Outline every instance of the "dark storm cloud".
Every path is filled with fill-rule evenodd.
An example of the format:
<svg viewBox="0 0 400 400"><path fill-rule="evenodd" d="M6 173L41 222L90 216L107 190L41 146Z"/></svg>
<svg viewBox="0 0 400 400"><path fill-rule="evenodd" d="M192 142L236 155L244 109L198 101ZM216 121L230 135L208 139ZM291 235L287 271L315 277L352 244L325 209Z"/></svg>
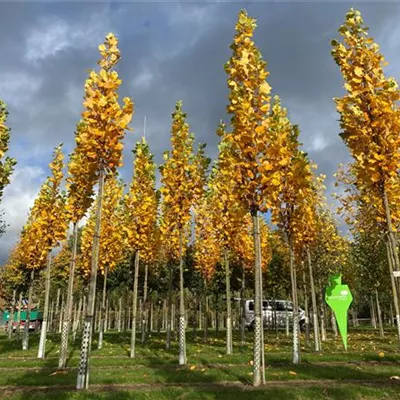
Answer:
<svg viewBox="0 0 400 400"><path fill-rule="evenodd" d="M132 159L130 151L143 132L143 117L147 116L146 135L158 162L162 163L162 152L169 147L169 133L172 114L176 100L183 100L189 123L197 141L208 143L208 155L215 157L217 153L216 126L221 118L228 122L226 111L227 98L226 75L222 67L231 55L229 47L232 40L237 13L244 6L258 21L255 39L268 63L269 81L275 94L280 95L292 121L301 127L301 140L313 161L319 165L319 171L327 175L327 189L332 190L333 176L339 162L348 161L348 152L338 136L339 128L332 98L342 94L342 81L339 71L330 54L330 43L351 5L341 2L324 4L310 3L264 3L256 1L247 3L231 2L168 2L32 3L0 3L0 97L9 103L12 132L11 153L19 159L18 169L10 186L6 189L3 204L12 223L0 249L0 260L4 257L26 217L26 212L46 174L53 147L62 141L68 153L74 146L73 132L82 108L83 85L89 69L95 67L98 56L97 46L110 30L119 36L122 59L117 69L123 81L121 95L132 96L135 102L135 113L132 124L134 131L127 134L123 178L130 180ZM398 60L398 30L388 31L387 26L396 27L400 6L392 3L357 3L372 34L381 43L382 51L395 66Z"/></svg>

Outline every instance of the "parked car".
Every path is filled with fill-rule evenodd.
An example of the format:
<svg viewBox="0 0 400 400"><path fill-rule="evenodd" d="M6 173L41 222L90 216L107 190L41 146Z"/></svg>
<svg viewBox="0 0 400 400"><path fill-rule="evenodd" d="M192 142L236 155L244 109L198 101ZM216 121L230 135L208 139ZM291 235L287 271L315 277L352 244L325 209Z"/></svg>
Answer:
<svg viewBox="0 0 400 400"><path fill-rule="evenodd" d="M293 304L291 301L279 300L263 300L263 323L264 329L271 329L275 327L275 320L277 328L284 328L286 325L286 321L288 317L289 324L292 324L293 318ZM254 300L245 300L245 313L246 327L250 330L254 330L255 323L254 316ZM305 329L305 311L299 307L299 322L301 331Z"/></svg>

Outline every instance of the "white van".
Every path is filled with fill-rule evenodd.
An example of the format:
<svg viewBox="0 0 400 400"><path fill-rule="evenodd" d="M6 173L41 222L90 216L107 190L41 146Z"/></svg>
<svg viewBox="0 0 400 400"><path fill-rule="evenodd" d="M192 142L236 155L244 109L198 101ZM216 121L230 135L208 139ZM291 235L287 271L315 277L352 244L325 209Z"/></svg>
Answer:
<svg viewBox="0 0 400 400"><path fill-rule="evenodd" d="M274 310L276 310L276 324L278 328L284 328L286 325L286 318L288 317L290 326L292 325L293 317L293 304L291 301L279 300L263 300L263 324L265 329L274 327L275 318L274 314ZM245 300L245 313L246 327L250 330L254 330L254 300ZM299 307L299 319L300 329L304 331L305 325L305 311Z"/></svg>

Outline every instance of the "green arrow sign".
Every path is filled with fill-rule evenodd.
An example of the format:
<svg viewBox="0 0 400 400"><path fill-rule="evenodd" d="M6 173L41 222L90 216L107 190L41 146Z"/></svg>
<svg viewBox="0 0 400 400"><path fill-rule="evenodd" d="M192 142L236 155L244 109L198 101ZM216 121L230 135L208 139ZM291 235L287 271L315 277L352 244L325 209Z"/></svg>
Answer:
<svg viewBox="0 0 400 400"><path fill-rule="evenodd" d="M330 277L330 285L326 288L325 295L325 301L333 311L336 319L343 342L345 348L347 351L347 324L348 320L347 316L348 308L352 302L353 298L348 286L341 283L341 274L337 274Z"/></svg>

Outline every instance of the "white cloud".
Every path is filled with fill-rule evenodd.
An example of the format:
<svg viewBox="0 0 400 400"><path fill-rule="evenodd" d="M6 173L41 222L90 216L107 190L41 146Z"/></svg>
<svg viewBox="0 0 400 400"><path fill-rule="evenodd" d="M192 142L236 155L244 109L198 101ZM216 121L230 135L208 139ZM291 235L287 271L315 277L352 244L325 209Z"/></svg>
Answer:
<svg viewBox="0 0 400 400"><path fill-rule="evenodd" d="M0 241L0 262L5 260L9 251L16 242L20 232L27 219L29 210L32 205L40 187L40 181L45 180L45 170L37 166L19 166L18 163L12 176L10 185L5 188L3 198L0 206L5 212L5 220L9 225L5 234Z"/></svg>
<svg viewBox="0 0 400 400"><path fill-rule="evenodd" d="M23 72L13 71L15 72L0 72L0 90L1 96L8 104L13 106L16 108L26 105L32 98L35 93L40 89L43 79Z"/></svg>
<svg viewBox="0 0 400 400"><path fill-rule="evenodd" d="M29 36L26 41L26 49L25 58L29 61L34 63L56 55L64 50L71 48L83 49L96 46L101 43L108 32L107 27L109 26L108 17L104 14L93 14L88 20L70 23L63 19L50 15L42 18L40 25L32 29Z"/></svg>
<svg viewBox="0 0 400 400"><path fill-rule="evenodd" d="M154 79L154 75L153 74L148 67L147 68L143 68L141 72L133 79L132 84L135 88L142 89L148 89L151 85Z"/></svg>

